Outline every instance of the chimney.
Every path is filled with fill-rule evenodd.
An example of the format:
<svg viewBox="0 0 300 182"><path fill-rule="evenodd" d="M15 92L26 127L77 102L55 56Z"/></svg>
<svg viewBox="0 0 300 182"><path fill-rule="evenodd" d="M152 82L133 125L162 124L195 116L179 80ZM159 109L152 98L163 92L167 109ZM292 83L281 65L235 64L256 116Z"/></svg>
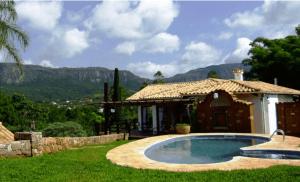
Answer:
<svg viewBox="0 0 300 182"><path fill-rule="evenodd" d="M244 73L243 69L238 68L234 68L236 69L233 69L234 79L237 80L243 81L243 73Z"/></svg>

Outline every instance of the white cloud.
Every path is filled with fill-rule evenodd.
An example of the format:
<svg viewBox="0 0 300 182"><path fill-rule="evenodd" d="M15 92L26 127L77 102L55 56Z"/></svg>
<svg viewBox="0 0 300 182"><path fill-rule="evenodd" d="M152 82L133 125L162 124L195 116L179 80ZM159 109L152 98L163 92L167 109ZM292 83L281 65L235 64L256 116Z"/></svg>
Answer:
<svg viewBox="0 0 300 182"><path fill-rule="evenodd" d="M178 11L176 6L172 0L166 0L157 2L152 0L146 0L137 2L119 1L118 2L112 1L104 1L96 6L93 11L92 17L85 22L86 26L92 29L100 30L111 36L116 37L127 39L138 39L147 37L165 31L171 24L174 18L178 15Z"/></svg>
<svg viewBox="0 0 300 182"><path fill-rule="evenodd" d="M217 38L220 40L226 40L230 39L233 35L233 33L229 32L221 32Z"/></svg>
<svg viewBox="0 0 300 182"><path fill-rule="evenodd" d="M136 74L140 75L144 77L152 79L155 72L156 73L157 71L161 71L165 77L168 77L176 74L177 72L178 74L178 67L177 65L173 63L167 64L157 64L153 62L149 61L144 62L132 63L128 64L127 68Z"/></svg>
<svg viewBox="0 0 300 182"><path fill-rule="evenodd" d="M224 21L226 25L232 28L239 27L255 27L260 26L262 25L264 21L263 16L261 16L258 9L253 10L255 11L247 11L240 13L239 12L234 14L229 18L225 19ZM258 12L259 14L257 14Z"/></svg>
<svg viewBox="0 0 300 182"><path fill-rule="evenodd" d="M135 52L136 48L136 46L134 42L124 42L118 45L117 46L115 49L116 52L125 54L130 55L134 52Z"/></svg>
<svg viewBox="0 0 300 182"><path fill-rule="evenodd" d="M237 44L235 49L231 54L224 56L227 58L224 58L225 62L228 63L232 63L237 62L239 63L244 59L248 57L248 53L251 47L249 44L252 42L251 40L245 37L242 37L237 39Z"/></svg>
<svg viewBox="0 0 300 182"><path fill-rule="evenodd" d="M44 2L34 1L19 1L21 2L17 2L16 7L17 13L21 20L23 20L28 21L28 22L31 27L43 30L53 30L56 26L61 16L63 7L62 8L62 3L57 1Z"/></svg>
<svg viewBox="0 0 300 182"><path fill-rule="evenodd" d="M143 48L147 52L156 53L160 52L161 53L169 53L178 50L180 45L180 41L177 35L174 35L166 33L159 33L150 39L146 42Z"/></svg>
<svg viewBox="0 0 300 182"><path fill-rule="evenodd" d="M28 59L27 60L23 60L24 64L27 65L32 65L33 64L32 60Z"/></svg>
<svg viewBox="0 0 300 182"><path fill-rule="evenodd" d="M82 52L84 50L89 47L88 38L88 33L84 31L81 31L76 28L74 28L64 32L63 41L64 46L66 46L64 50L66 54L67 57L71 57Z"/></svg>
<svg viewBox="0 0 300 182"><path fill-rule="evenodd" d="M210 65L219 63L221 55L221 52L212 46L207 44L204 42L191 42L190 44L185 47L185 52L182 57L182 64L186 65L186 69L190 69L195 68L208 66Z"/></svg>
<svg viewBox="0 0 300 182"><path fill-rule="evenodd" d="M141 51L149 53L170 53L178 50L180 45L180 41L178 37L178 36L170 34L164 32L156 35L148 39L143 39L136 41L130 41L124 42L118 45L115 49L118 53L121 53L130 55L134 53L136 51Z"/></svg>
<svg viewBox="0 0 300 182"><path fill-rule="evenodd" d="M47 60L42 60L39 64L40 66L54 68L58 68L52 64L51 61Z"/></svg>
<svg viewBox="0 0 300 182"><path fill-rule="evenodd" d="M273 1L265 0L261 6L254 9L250 11L239 12L235 13L230 17L224 20L224 22L228 27L235 28L244 28L248 29L248 31L252 32L259 31L261 35L270 38L280 38L293 33L294 28L298 25L300 17L300 1Z"/></svg>
<svg viewBox="0 0 300 182"><path fill-rule="evenodd" d="M88 32L74 28L63 27L59 27L53 31L51 36L50 37L47 45L45 45L45 51L42 53L41 57L44 59L49 59L51 60L61 58L70 58L81 53L90 46L89 41L89 36Z"/></svg>
<svg viewBox="0 0 300 182"><path fill-rule="evenodd" d="M166 64L162 64L156 63L150 61L134 63L130 63L126 68L132 71L132 72L148 78L153 78L153 74L158 71L160 71L167 77L172 76L178 73L182 73L196 68L208 66L214 64L219 64L221 60L220 61L222 53L212 46L204 42L192 42L185 47L185 52L182 56L180 60L171 62Z"/></svg>
<svg viewBox="0 0 300 182"><path fill-rule="evenodd" d="M166 31L179 13L177 5L171 0L155 1L151 0L135 1L111 1L105 0L97 5L92 12L92 16L84 22L87 28L91 31L100 31L109 36L110 37L119 38L124 41L119 44L115 47L115 51L119 53L130 55L138 51L150 53L170 53L179 49L180 41L178 36L167 33Z"/></svg>

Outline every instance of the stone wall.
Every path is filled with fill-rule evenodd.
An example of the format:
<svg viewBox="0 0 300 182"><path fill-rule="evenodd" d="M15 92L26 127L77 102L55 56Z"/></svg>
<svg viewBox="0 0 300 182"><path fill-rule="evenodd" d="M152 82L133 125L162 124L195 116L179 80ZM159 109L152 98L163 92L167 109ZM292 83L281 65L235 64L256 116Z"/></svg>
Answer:
<svg viewBox="0 0 300 182"><path fill-rule="evenodd" d="M11 143L5 144L0 144L0 156L7 156L5 157L14 156L31 156L31 149L30 140L22 140L18 141L12 141Z"/></svg>
<svg viewBox="0 0 300 182"><path fill-rule="evenodd" d="M74 148L83 146L87 145L104 144L119 140L124 140L124 134L115 134L98 136L84 137L41 137L41 134L36 134L32 135L32 141L33 155L39 155L45 153L51 153L70 148ZM128 139L128 136L126 134L125 139Z"/></svg>
<svg viewBox="0 0 300 182"><path fill-rule="evenodd" d="M79 147L87 145L91 145L111 143L111 142L119 140L128 140L128 134L114 134L97 136L85 137L42 137L42 132L31 132L33 133L25 132L19 132L15 134L15 141L7 144L0 144L0 156L35 156L40 155L46 153L52 153L66 149Z"/></svg>

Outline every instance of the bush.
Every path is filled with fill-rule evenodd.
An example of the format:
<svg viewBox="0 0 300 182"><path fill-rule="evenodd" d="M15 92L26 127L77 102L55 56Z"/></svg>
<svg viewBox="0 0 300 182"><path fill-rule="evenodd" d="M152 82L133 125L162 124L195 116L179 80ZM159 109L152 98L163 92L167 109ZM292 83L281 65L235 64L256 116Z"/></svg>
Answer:
<svg viewBox="0 0 300 182"><path fill-rule="evenodd" d="M45 136L60 137L66 137L64 136L75 137L85 136L87 135L85 130L83 129L81 125L75 122L70 121L62 123L63 122L57 122L49 124L43 131L43 135Z"/></svg>

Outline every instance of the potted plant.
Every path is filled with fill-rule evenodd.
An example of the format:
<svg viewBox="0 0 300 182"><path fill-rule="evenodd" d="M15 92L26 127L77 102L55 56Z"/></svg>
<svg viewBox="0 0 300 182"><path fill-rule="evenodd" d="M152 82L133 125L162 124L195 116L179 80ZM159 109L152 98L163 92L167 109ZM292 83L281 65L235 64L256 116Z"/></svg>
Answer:
<svg viewBox="0 0 300 182"><path fill-rule="evenodd" d="M176 128L176 133L179 134L186 134L190 133L191 126L189 125L191 124L183 123L178 123L177 125L176 123L176 127L175 130Z"/></svg>

